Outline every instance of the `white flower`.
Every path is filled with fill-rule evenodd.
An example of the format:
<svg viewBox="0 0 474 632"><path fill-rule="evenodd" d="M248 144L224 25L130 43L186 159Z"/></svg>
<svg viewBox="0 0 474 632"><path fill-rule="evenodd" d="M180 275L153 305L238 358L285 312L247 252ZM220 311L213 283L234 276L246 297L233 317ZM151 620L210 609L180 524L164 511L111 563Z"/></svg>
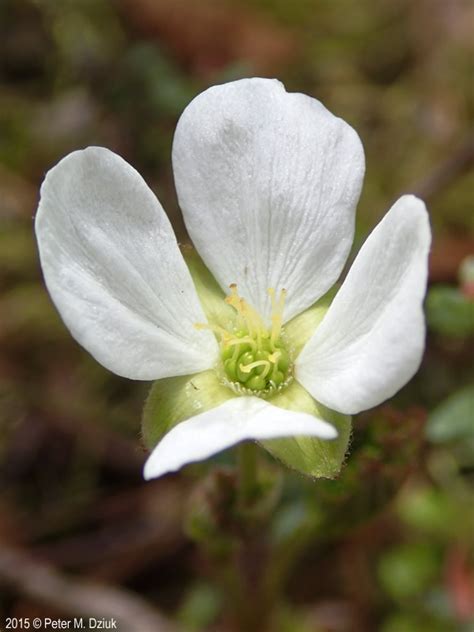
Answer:
<svg viewBox="0 0 474 632"><path fill-rule="evenodd" d="M328 408L349 415L374 406L396 393L417 371L424 348L423 298L425 293L430 235L428 216L423 202L411 195L401 197L367 239L330 306L316 302L336 283L352 245L355 209L364 175L363 148L355 131L309 96L287 93L278 81L263 79L248 79L214 87L197 96L182 114L174 137L173 162L176 187L189 235L208 269L225 292L236 283L227 299L190 264L188 269L163 208L141 177L126 161L106 149L91 147L68 155L45 176L35 225L47 288L72 335L102 364L115 373L133 379L150 380L198 374L194 382L182 379L198 391L204 383L203 398L183 403L182 398L191 398L186 388L180 395L186 413L172 411L173 426L156 446L144 469L148 479L211 455L245 439L265 440L297 435L330 439L338 435L334 427L313 413Z"/></svg>

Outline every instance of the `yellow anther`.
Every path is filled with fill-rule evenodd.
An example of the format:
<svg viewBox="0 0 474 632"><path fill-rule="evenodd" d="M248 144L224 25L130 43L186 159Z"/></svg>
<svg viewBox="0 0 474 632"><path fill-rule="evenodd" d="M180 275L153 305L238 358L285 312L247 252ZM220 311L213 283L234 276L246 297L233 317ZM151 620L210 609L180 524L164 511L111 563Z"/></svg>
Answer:
<svg viewBox="0 0 474 632"><path fill-rule="evenodd" d="M267 334L264 324L259 315L249 303L245 301L245 299L239 296L238 292L237 285L234 283L230 285L231 294L225 298L225 302L233 307L236 311L239 318L239 326L246 329L251 337L257 338L257 342L260 346L260 340L262 336Z"/></svg>
<svg viewBox="0 0 474 632"><path fill-rule="evenodd" d="M240 314L240 302L241 300L238 294L236 284L231 284L229 287L231 291L231 294L225 298L225 302L230 305L233 306Z"/></svg>

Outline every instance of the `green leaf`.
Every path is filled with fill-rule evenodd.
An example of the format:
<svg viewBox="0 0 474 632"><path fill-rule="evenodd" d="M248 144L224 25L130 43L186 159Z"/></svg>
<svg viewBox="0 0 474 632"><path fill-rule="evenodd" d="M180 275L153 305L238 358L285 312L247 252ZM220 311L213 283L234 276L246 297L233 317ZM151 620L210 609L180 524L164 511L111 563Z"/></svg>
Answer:
<svg viewBox="0 0 474 632"><path fill-rule="evenodd" d="M335 440L325 440L309 437L295 437L271 440L262 442L263 447L273 456L289 467L308 476L318 478L334 478L339 474L348 448L351 431L351 417L337 413L327 408L315 400L304 388L294 381L291 385L271 399L271 403L285 409L309 413L334 425L337 429L339 434Z"/></svg>
<svg viewBox="0 0 474 632"><path fill-rule="evenodd" d="M214 586L203 582L199 582L191 586L184 598L184 602L181 606L176 617L188 632L201 630L210 626L217 616L221 607L222 596Z"/></svg>
<svg viewBox="0 0 474 632"><path fill-rule="evenodd" d="M469 255L463 260L459 268L458 275L460 284L466 286L471 286L474 282L474 255Z"/></svg>
<svg viewBox="0 0 474 632"><path fill-rule="evenodd" d="M426 429L426 436L434 443L442 443L460 439L472 439L474 436L474 386L468 386L452 395L445 400L433 411L429 417Z"/></svg>
<svg viewBox="0 0 474 632"><path fill-rule="evenodd" d="M427 317L429 327L433 330L443 335L455 337L464 337L474 334L474 301L465 296L457 288L446 286L438 286L431 289L428 295L426 303Z"/></svg>
<svg viewBox="0 0 474 632"><path fill-rule="evenodd" d="M217 406L234 397L234 393L220 383L215 371L211 370L192 375L168 378L158 380L154 383L146 400L142 417L142 434L146 447L153 448L163 436L173 427L183 421Z"/></svg>
<svg viewBox="0 0 474 632"><path fill-rule="evenodd" d="M437 550L431 544L419 543L402 544L386 553L381 560L378 569L381 582L386 591L395 599L415 598L430 585L440 572L440 557Z"/></svg>
<svg viewBox="0 0 474 632"><path fill-rule="evenodd" d="M463 632L456 623L451 623L445 620L435 619L428 614L416 612L396 612L384 621L381 632ZM471 632L468 628L464 632Z"/></svg>
<svg viewBox="0 0 474 632"><path fill-rule="evenodd" d="M472 467L474 463L474 386L468 386L455 393L442 402L429 416L425 432L428 439L434 444L449 444L449 449L455 456L460 467Z"/></svg>
<svg viewBox="0 0 474 632"><path fill-rule="evenodd" d="M469 530L469 521L462 522L460 514L460 506L452 496L434 487L424 486L407 487L397 500L397 512L401 519L410 527L427 534L440 535L445 537L462 536L465 531L464 524Z"/></svg>

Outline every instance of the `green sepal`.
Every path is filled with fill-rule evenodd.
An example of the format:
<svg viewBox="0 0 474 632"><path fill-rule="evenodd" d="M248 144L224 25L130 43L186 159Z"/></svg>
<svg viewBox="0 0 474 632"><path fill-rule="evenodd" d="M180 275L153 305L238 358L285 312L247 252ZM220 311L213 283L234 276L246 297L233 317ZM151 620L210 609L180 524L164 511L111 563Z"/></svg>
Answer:
<svg viewBox="0 0 474 632"><path fill-rule="evenodd" d="M195 287L203 309L209 323L218 325L225 328L229 323L235 321L235 311L229 304L225 303L225 294L194 248L188 245L183 245L181 249L184 258L192 277Z"/></svg>
<svg viewBox="0 0 474 632"><path fill-rule="evenodd" d="M286 338L294 354L295 359L313 334L325 315L338 290L338 286L333 286L326 294L310 307L295 317L283 326Z"/></svg>
<svg viewBox="0 0 474 632"><path fill-rule="evenodd" d="M331 410L319 403L300 385L295 381L280 393L271 398L271 403L282 408L299 412L306 412L334 425L338 432L338 437L333 440L324 440L311 437L295 437L265 441L260 444L273 456L289 467L307 476L315 478L335 478L341 470L349 444L352 425L350 416L344 415Z"/></svg>
<svg viewBox="0 0 474 632"><path fill-rule="evenodd" d="M298 437L261 442L262 447L287 466L311 477L334 478L340 471L349 443L351 431L351 418L328 409L314 400L308 392L297 383L293 383L271 399L271 403L285 409L309 413L334 425L339 433L337 439L328 441L305 437ZM236 396L230 389L222 385L215 371L209 370L201 373L158 380L153 384L145 404L142 419L142 435L146 447L153 448L168 431L180 422L213 408ZM224 301L225 294L220 287L195 250L190 246L183 246L182 252L194 282L202 306L209 323L225 327L235 319L234 309ZM312 306L285 325L285 333L295 358L317 328L327 311L337 291L336 285Z"/></svg>
<svg viewBox="0 0 474 632"><path fill-rule="evenodd" d="M145 445L149 448L153 448L166 433L174 426L183 421L217 406L234 397L234 393L220 383L215 371L211 370L186 376L166 378L154 382L145 403L142 418L142 435Z"/></svg>

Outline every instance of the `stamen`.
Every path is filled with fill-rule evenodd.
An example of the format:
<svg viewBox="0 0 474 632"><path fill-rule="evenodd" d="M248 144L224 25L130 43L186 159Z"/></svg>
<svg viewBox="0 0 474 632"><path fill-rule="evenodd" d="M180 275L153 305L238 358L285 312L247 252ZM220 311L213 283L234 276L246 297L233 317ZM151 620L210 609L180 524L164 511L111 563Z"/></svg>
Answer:
<svg viewBox="0 0 474 632"><path fill-rule="evenodd" d="M234 282L230 286L231 294L225 298L225 302L233 307L236 311L240 322L248 331L250 336L257 338L257 344L260 345L262 335L266 330L263 322L259 315L245 299L239 296L237 286Z"/></svg>
<svg viewBox="0 0 474 632"><path fill-rule="evenodd" d="M232 306L236 310L238 318L238 328L244 328L245 324L241 307L241 299L238 294L237 287L236 283L232 283L229 287L232 293L224 299L226 303Z"/></svg>
<svg viewBox="0 0 474 632"><path fill-rule="evenodd" d="M271 318L272 324L270 340L272 349L276 349L275 345L280 337L283 319L283 313L287 290L283 288L280 293L279 299L277 304L275 297L275 292L274 288L269 288L268 292L271 299L272 309Z"/></svg>
<svg viewBox="0 0 474 632"><path fill-rule="evenodd" d="M213 331L219 339L224 383L240 395L250 394L265 398L287 386L292 380L291 358L282 338L283 313L286 295L286 290L282 289L278 296L273 288L269 288L268 293L271 299L271 326L267 327L260 315L244 298L239 295L237 285L233 283L229 286L230 294L223 300L235 310L235 317L226 328L218 325L199 323L193 325L198 329L207 329Z"/></svg>
<svg viewBox="0 0 474 632"><path fill-rule="evenodd" d="M242 297L239 302L240 308L240 312L243 318L245 325L248 330L250 336L254 337L255 333L253 320L252 320L250 312L248 309L249 308Z"/></svg>
<svg viewBox="0 0 474 632"><path fill-rule="evenodd" d="M257 349L257 344L254 339L249 336L245 336L241 338L237 338L229 339L229 340L225 342L225 347L230 347L236 345L245 344L249 344L255 352Z"/></svg>
<svg viewBox="0 0 474 632"><path fill-rule="evenodd" d="M229 287L231 291L231 294L224 299L226 303L232 306L239 312L240 310L239 311L240 298L237 293L237 288L236 284L231 284Z"/></svg>
<svg viewBox="0 0 474 632"><path fill-rule="evenodd" d="M225 341L225 344L229 344L226 342L232 338L231 334L224 328L218 325L206 323L194 323L193 325L195 329L200 330L204 330L208 329L212 331L220 336L223 342Z"/></svg>
<svg viewBox="0 0 474 632"><path fill-rule="evenodd" d="M241 303L242 313L250 335L257 338L257 344L260 348L261 340L261 329L263 326L258 315L244 299L241 299Z"/></svg>
<svg viewBox="0 0 474 632"><path fill-rule="evenodd" d="M275 290L273 287L269 287L271 288L268 288L268 295L270 296L271 300L272 315L276 310L275 295Z"/></svg>

